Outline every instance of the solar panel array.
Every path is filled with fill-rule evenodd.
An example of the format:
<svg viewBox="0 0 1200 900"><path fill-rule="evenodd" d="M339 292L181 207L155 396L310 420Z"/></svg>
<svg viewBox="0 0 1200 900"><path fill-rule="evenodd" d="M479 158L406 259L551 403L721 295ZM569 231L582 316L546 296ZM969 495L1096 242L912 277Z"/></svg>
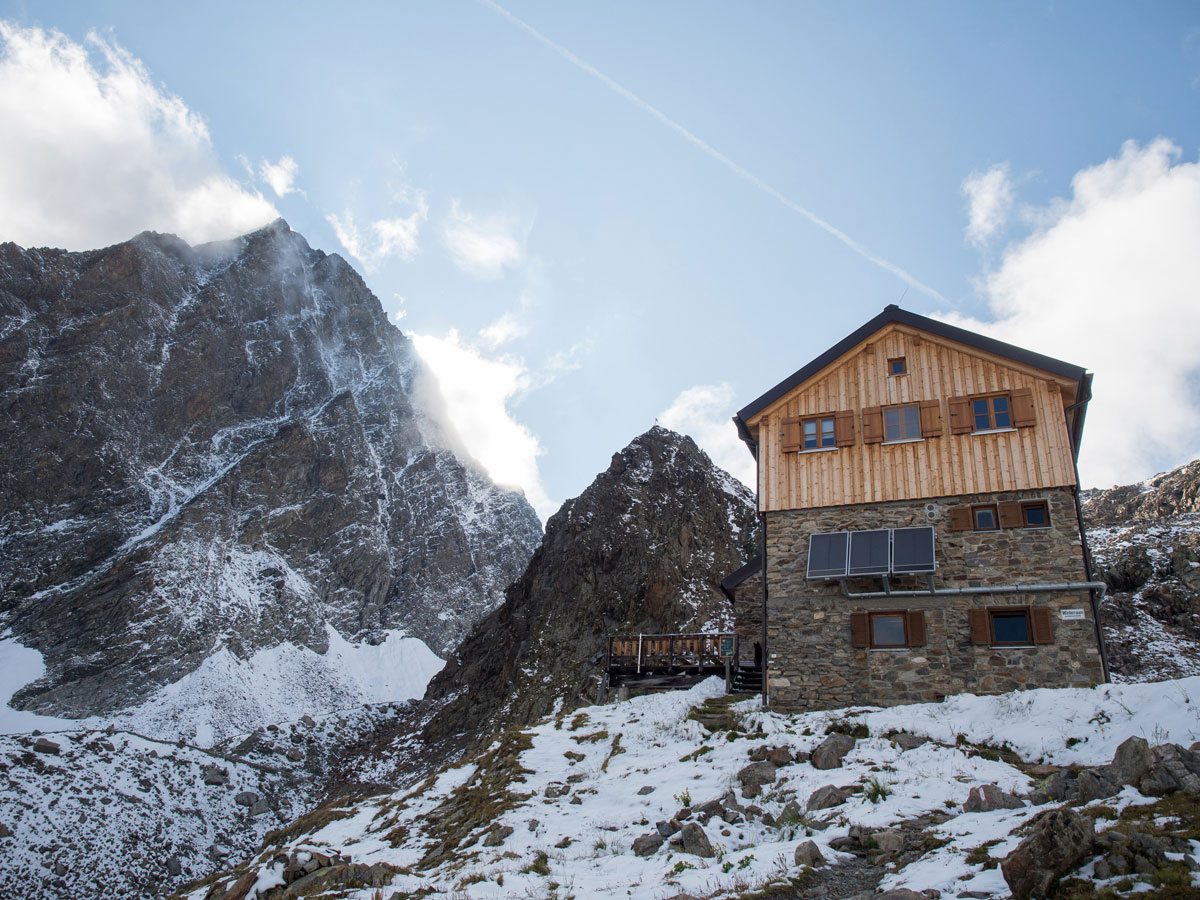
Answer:
<svg viewBox="0 0 1200 900"><path fill-rule="evenodd" d="M936 571L933 526L917 526L904 528L818 533L810 536L807 579L828 579L899 574L918 574Z"/></svg>

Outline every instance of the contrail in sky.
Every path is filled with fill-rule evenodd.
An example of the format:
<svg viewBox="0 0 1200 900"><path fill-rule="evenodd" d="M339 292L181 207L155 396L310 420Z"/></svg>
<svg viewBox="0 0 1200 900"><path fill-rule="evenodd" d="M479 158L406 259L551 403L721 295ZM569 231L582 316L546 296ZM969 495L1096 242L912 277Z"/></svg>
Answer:
<svg viewBox="0 0 1200 900"><path fill-rule="evenodd" d="M581 70L594 77L606 86L671 129L708 155L757 188L808 220L840 241L866 260L896 276L914 288L943 303L949 303L944 296L891 262L875 254L844 232L793 200L734 161L655 107L545 35L492 0L479 0L482 4L492 9L567 60Z"/></svg>

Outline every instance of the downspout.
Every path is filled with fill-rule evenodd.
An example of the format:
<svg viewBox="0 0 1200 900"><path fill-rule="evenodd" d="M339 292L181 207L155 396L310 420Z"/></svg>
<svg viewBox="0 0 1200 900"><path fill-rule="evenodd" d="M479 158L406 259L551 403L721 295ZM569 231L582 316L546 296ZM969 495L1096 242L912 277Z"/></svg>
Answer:
<svg viewBox="0 0 1200 900"><path fill-rule="evenodd" d="M1080 481L1078 467L1078 441L1072 440L1072 457L1075 480L1073 495L1083 555L1085 575L1089 582L1094 583L1094 571L1080 501ZM1094 590L1089 592L1090 602L1093 614L1093 622L1104 682L1108 683L1110 679L1104 638L1100 621L1100 608L1107 585L1101 581L1099 600ZM1080 398L1072 405L1064 409L1065 422L1069 435L1081 439L1081 431L1072 428L1070 418L1072 412L1078 408L1086 411L1086 407L1091 398L1091 378L1085 375L1080 384Z"/></svg>
<svg viewBox="0 0 1200 900"><path fill-rule="evenodd" d="M843 595L852 599L863 599L905 597L954 596L985 594L1031 593L1065 591L1103 591L1107 588L1105 582L1089 581L1083 582L1022 584L952 588L929 588L925 589L854 592L849 591L846 585L846 580L841 580Z"/></svg>

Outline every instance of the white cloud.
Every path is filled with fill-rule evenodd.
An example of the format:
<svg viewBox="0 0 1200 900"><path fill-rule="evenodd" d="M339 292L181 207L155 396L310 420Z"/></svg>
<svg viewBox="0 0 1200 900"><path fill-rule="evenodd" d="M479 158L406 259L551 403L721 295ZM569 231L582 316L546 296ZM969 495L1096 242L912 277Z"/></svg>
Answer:
<svg viewBox="0 0 1200 900"><path fill-rule="evenodd" d="M462 210L458 200L454 200L448 217L443 226L443 238L455 265L480 280L494 280L503 276L506 269L519 265L524 257L524 235L520 225L514 217L502 215L478 216Z"/></svg>
<svg viewBox="0 0 1200 900"><path fill-rule="evenodd" d="M1074 175L1072 197L1050 203L1035 220L1040 223L1032 235L1007 247L1000 264L983 282L994 321L984 322L948 315L948 320L1093 370L1095 398L1089 408L1080 462L1081 478L1086 487L1136 481L1195 457L1200 449L1200 304L1197 300L1200 265L1200 162L1180 162L1180 149L1162 137L1144 147L1127 141L1119 156Z"/></svg>
<svg viewBox="0 0 1200 900"><path fill-rule="evenodd" d="M508 311L503 314L495 321L484 328L481 333L481 337L491 348L496 348L513 340L528 334L529 329L527 324L522 321L518 313Z"/></svg>
<svg viewBox="0 0 1200 900"><path fill-rule="evenodd" d="M731 418L736 411L734 391L728 383L723 382L715 385L700 385L689 388L680 393L669 408L658 415L659 424L677 432L689 435L709 456L714 463L747 485L751 490L755 489L755 462L745 444L739 439Z"/></svg>
<svg viewBox="0 0 1200 900"><path fill-rule="evenodd" d="M353 214L347 210L342 216L330 214L325 217L333 228L339 241L348 252L360 261L368 271L373 270L389 257L398 256L404 260L411 260L419 251L418 238L421 226L428 216L429 207L423 192L416 190L407 190L397 195L397 199L412 204L415 208L408 216L389 219L378 219L371 223L368 234L361 233L355 224Z"/></svg>
<svg viewBox="0 0 1200 900"><path fill-rule="evenodd" d="M28 246L51 245L80 250L122 241L145 229L176 233L191 242L225 238L252 230L279 216L277 210L260 193L245 188L220 168L204 121L179 99L155 85L142 63L112 41L92 32L81 46L60 33L0 22L0 217L0 238Z"/></svg>
<svg viewBox="0 0 1200 900"><path fill-rule="evenodd" d="M276 164L263 159L260 165L259 177L269 185L278 197L282 198L288 194L295 192L303 194L295 185L295 180L299 173L299 166L291 156L283 155Z"/></svg>
<svg viewBox="0 0 1200 900"><path fill-rule="evenodd" d="M968 202L968 212L969 220L965 232L968 241L978 246L985 244L1006 222L1013 205L1014 197L1010 180L1008 163L995 164L985 172L973 172L964 180L961 189Z"/></svg>
<svg viewBox="0 0 1200 900"><path fill-rule="evenodd" d="M510 404L530 389L532 381L523 361L509 356L489 356L475 343L463 340L454 329L443 337L410 333L417 351L436 377L451 420L468 451L498 484L520 487L543 521L556 511L559 505L548 497L543 487L537 461L543 450L537 437L524 425L515 420L509 410Z"/></svg>

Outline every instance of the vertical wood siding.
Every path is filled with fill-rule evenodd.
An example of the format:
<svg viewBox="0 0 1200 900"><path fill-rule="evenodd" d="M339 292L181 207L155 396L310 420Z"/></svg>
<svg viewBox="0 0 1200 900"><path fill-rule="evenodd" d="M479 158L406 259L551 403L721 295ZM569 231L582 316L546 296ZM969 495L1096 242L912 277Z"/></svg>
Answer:
<svg viewBox="0 0 1200 900"><path fill-rule="evenodd" d="M759 501L762 511L819 507L943 496L1075 485L1075 475L1064 411L1075 390L1047 374L898 326L889 326L747 423L758 430L760 465ZM948 402L950 397L1016 390L1030 387L1037 419L1035 426L1001 433L951 435ZM913 403L925 400L940 401L943 421L943 435L905 443L863 444L861 410L866 407ZM832 414L841 410L854 411L856 444L842 448L785 454L780 450L784 417ZM887 359L904 356L908 366L906 375L887 377Z"/></svg>

